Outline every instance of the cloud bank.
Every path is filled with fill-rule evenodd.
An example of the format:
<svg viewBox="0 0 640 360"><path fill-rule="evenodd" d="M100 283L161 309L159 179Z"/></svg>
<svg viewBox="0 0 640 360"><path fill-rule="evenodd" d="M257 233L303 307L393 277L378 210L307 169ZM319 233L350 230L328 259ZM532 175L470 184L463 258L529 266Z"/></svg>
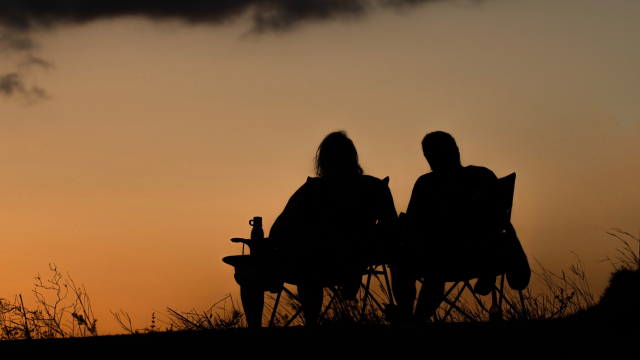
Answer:
<svg viewBox="0 0 640 360"><path fill-rule="evenodd" d="M24 31L38 27L45 28L68 24L80 24L106 18L115 18L125 16L140 16L156 20L173 19L180 19L190 23L222 23L248 13L252 15L254 32L277 29L286 29L298 23L311 20L326 20L342 16L360 16L377 7L386 8L400 7L445 0L159 0L0 0L0 24L6 28Z"/></svg>
<svg viewBox="0 0 640 360"><path fill-rule="evenodd" d="M47 31L57 27L79 25L102 19L110 19L129 16L135 16L157 21L170 20L181 20L188 24L221 24L230 22L241 16L250 15L252 21L251 32L257 33L288 30L299 24L312 21L325 21L337 18L358 18L377 8L383 9L409 7L425 3L450 1L454 0L205 0L0 0L0 52L19 53L22 59L16 66L16 70L5 74L0 74L0 95L9 96L18 94L27 95L36 99L44 99L49 97L41 88L26 85L24 80L32 67L50 68L52 64L34 55L33 50L39 46L29 35L36 31Z"/></svg>

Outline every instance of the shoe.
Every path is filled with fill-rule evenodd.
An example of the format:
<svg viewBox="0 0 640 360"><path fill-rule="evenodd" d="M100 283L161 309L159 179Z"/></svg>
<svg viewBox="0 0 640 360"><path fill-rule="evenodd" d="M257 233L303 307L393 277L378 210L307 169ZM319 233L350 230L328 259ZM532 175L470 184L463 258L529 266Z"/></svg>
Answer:
<svg viewBox="0 0 640 360"><path fill-rule="evenodd" d="M395 324L400 322L400 313L399 308L397 305L393 304L386 304L383 311L382 311L384 315L387 322L391 324Z"/></svg>
<svg viewBox="0 0 640 360"><path fill-rule="evenodd" d="M359 282L340 287L339 290L341 296L344 300L348 300L350 301L355 299L360 289L360 280L357 281Z"/></svg>

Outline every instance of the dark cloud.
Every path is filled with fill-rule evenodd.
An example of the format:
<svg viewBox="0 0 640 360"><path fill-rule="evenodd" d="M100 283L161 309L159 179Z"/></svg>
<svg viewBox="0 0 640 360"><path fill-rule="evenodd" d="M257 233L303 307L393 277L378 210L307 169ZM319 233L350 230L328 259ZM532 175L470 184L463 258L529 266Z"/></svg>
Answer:
<svg viewBox="0 0 640 360"><path fill-rule="evenodd" d="M10 72L0 76L0 95L10 96L16 94L21 94L35 100L49 98L45 91L37 87L28 88L24 82L24 76L29 74L32 67L52 68L51 63L33 55L33 51L39 46L30 36L35 31L46 31L55 27L83 24L102 19L109 19L128 16L136 16L158 21L167 20L180 20L190 24L220 24L232 21L240 16L249 15L253 24L250 31L257 33L273 30L278 31L290 29L300 23L311 21L320 21L338 18L357 18L365 15L374 8L398 8L433 2L452 1L456 0L152 0L0 0L0 52L18 52L22 59L15 66L16 72Z"/></svg>
<svg viewBox="0 0 640 360"><path fill-rule="evenodd" d="M23 68L30 69L35 66L40 67L46 69L50 69L54 67L53 63L44 59L37 57L30 53L28 53L18 65L18 67Z"/></svg>
<svg viewBox="0 0 640 360"><path fill-rule="evenodd" d="M10 73L0 76L0 93L7 96L16 93L14 92L19 92L24 91L24 85L18 73Z"/></svg>
<svg viewBox="0 0 640 360"><path fill-rule="evenodd" d="M6 96L17 95L21 95L31 102L49 98L49 96L44 89L35 86L29 87L26 86L23 78L19 73L14 72L9 74L0 75L0 95Z"/></svg>
<svg viewBox="0 0 640 360"><path fill-rule="evenodd" d="M30 51L37 47L37 44L27 34L19 33L14 30L10 29L5 29L0 32L0 51L8 51L6 50L22 52L26 51Z"/></svg>
<svg viewBox="0 0 640 360"><path fill-rule="evenodd" d="M39 44L30 38L28 34L12 29L0 29L0 55L3 55L2 59L6 61L13 60L17 55L18 61L12 64L14 70L0 75L0 96L8 97L16 95L20 96L25 99L27 103L31 104L41 100L50 98L44 89L36 86L27 87L25 79L29 78L34 67L46 69L54 68L52 63L34 55L34 50L38 48Z"/></svg>
<svg viewBox="0 0 640 360"><path fill-rule="evenodd" d="M36 47L36 45L32 39L26 36L22 35L23 36L6 36L6 47L13 50L23 51L27 51L32 49Z"/></svg>
<svg viewBox="0 0 640 360"><path fill-rule="evenodd" d="M344 16L352 17L362 15L376 6L389 7L418 4L444 0L207 0L52 0L0 0L0 25L6 28L25 31L35 28L46 28L66 24L79 24L105 18L113 18L125 16L140 16L158 20L169 19L180 19L190 23L220 23L231 20L243 14L250 14L254 22L253 30L258 32L273 29L287 29L299 22L311 20L324 20Z"/></svg>

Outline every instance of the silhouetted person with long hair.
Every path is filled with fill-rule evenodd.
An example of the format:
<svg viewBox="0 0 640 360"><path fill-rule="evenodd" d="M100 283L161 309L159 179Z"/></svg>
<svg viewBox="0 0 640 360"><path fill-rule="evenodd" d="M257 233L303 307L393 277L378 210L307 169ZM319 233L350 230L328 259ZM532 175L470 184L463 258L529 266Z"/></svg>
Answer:
<svg viewBox="0 0 640 360"><path fill-rule="evenodd" d="M397 215L388 185L388 178L384 180L365 175L360 165L356 148L345 132L337 131L326 136L318 148L315 159L315 168L317 177L309 178L292 196L270 230L269 239L276 249L272 256L274 266L265 270L271 276L285 282L297 285L306 324L313 325L317 323L323 300L323 286L340 286L342 294L348 298L357 295L363 273L371 256L393 237L397 222ZM260 326L262 314L265 285L255 284L247 286L241 284L241 294L244 308L250 326Z"/></svg>
<svg viewBox="0 0 640 360"><path fill-rule="evenodd" d="M488 168L473 166L462 166L458 147L454 138L448 133L437 131L426 135L422 142L423 153L431 169L429 173L423 175L416 181L403 223L401 233L404 248L400 257L391 267L394 293L400 309L406 318L411 316L416 295L415 277L424 277L424 281L416 308L415 317L419 320L425 320L433 315L443 300L445 278L475 278L477 274L493 273L487 251L487 243L491 237L498 232L497 213L480 189L489 189L497 180L496 175Z"/></svg>

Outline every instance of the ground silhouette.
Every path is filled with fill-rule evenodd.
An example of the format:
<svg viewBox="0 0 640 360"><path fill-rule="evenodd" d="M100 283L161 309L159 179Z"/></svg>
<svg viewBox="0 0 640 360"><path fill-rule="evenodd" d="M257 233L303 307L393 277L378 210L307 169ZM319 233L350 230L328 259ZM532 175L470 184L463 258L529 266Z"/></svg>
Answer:
<svg viewBox="0 0 640 360"><path fill-rule="evenodd" d="M469 356L528 359L553 358L623 358L637 352L637 341L639 334L640 273L637 268L616 270L600 302L595 307L567 318L552 320L475 323L433 323L398 325L296 327L286 328L241 329L150 333L146 334L105 336L86 338L2 341L0 347L3 355L42 356L80 354L91 357L141 357L238 358L257 357L269 359L292 357L310 359L363 359L393 359L453 356L458 357Z"/></svg>

